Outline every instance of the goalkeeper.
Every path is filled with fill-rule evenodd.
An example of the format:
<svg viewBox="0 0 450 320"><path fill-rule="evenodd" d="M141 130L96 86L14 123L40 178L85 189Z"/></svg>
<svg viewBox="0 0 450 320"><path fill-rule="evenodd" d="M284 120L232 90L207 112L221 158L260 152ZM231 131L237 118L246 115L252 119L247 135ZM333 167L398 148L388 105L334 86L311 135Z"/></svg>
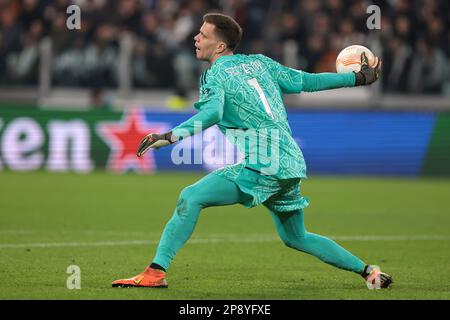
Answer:
<svg viewBox="0 0 450 320"><path fill-rule="evenodd" d="M305 91L310 92L338 88L368 85L376 81L379 75L380 59L374 68L370 67L363 53L361 57L362 66L360 72L347 74L325 73L314 74L288 68L263 55L249 55L233 54L242 36L242 29L231 17L215 13L205 15L203 24L194 39L197 59L209 62L210 66L200 77L200 100L193 106L200 111L195 115L169 132L160 134L152 133L144 137L138 148L137 156L141 156L150 148L161 148L194 134L200 123L202 131L215 125L235 143L246 156L242 162L216 170L181 192L173 215L165 227L154 257L149 266L140 274L132 278L117 280L112 283L112 287L167 287L166 271L177 253L190 237L195 227L201 210L208 207L241 204L247 207L253 207L262 204L269 210L280 238L289 247L312 255L333 266L359 274L366 280L369 287L388 288L393 279L376 266L368 265L332 240L326 237L309 232L304 227L304 211L309 201L299 193L301 180L307 177L305 161L300 149L292 137L282 96ZM267 145L270 149L270 157L267 151Z"/></svg>

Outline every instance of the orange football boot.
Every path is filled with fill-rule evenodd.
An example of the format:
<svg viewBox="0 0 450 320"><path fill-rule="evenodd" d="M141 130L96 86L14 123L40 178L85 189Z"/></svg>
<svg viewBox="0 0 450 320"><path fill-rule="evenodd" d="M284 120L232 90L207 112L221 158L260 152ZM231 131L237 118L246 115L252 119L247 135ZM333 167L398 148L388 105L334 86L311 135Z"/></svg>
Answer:
<svg viewBox="0 0 450 320"><path fill-rule="evenodd" d="M165 273L164 271L159 270L148 267L142 273L134 277L128 279L124 279L116 280L112 282L112 287L146 287L163 288L167 288L168 284L166 280Z"/></svg>

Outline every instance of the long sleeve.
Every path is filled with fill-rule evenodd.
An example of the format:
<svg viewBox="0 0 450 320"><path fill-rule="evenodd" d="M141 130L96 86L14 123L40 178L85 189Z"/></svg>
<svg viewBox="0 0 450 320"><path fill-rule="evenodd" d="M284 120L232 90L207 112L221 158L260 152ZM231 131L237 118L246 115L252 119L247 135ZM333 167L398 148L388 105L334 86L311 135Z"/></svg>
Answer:
<svg viewBox="0 0 450 320"><path fill-rule="evenodd" d="M210 127L218 123L222 119L224 106L223 99L214 98L209 100L202 103L197 103L197 105L200 104L200 111L196 114L187 120L176 127L172 130L172 134L179 140L189 136L193 135Z"/></svg>
<svg viewBox="0 0 450 320"><path fill-rule="evenodd" d="M198 102L194 104L194 107L199 110L199 112L173 129L172 134L179 140L205 130L221 121L224 112L225 98L225 92L221 83L215 77L206 77L208 70L204 72L201 78L200 85L200 97Z"/></svg>
<svg viewBox="0 0 450 320"><path fill-rule="evenodd" d="M341 74L335 73L310 73L290 68L283 65L263 55L257 55L270 69L282 92L288 94L295 93L299 93L303 91L311 92L332 89L355 86L356 77L354 73Z"/></svg>
<svg viewBox="0 0 450 320"><path fill-rule="evenodd" d="M299 93L303 91L312 92L332 89L355 86L355 74L353 73L340 74L336 73L310 73L285 67L283 65L283 69L278 74L278 82L283 93Z"/></svg>
<svg viewBox="0 0 450 320"><path fill-rule="evenodd" d="M311 73L303 72L303 82L302 91L311 92L332 89L346 87L351 87L355 86L355 75L353 72L351 73L340 74L336 73Z"/></svg>

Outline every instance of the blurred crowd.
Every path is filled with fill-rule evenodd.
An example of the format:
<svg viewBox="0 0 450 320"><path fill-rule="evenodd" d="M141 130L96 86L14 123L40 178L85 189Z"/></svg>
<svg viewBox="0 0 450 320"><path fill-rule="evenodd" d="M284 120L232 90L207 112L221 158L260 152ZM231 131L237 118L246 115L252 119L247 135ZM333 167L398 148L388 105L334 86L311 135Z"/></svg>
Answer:
<svg viewBox="0 0 450 320"><path fill-rule="evenodd" d="M375 1L353 0L131 0L40 0L0 0L0 85L15 84L35 85L38 81L40 53L40 42L50 36L52 43L52 84L63 86L81 86L94 88L117 87L120 74L121 44L125 35L131 35L132 43L131 73L133 87L144 88L174 88L180 96L197 87L199 73L207 66L195 59L193 38L201 25L203 14L210 11L221 12L233 16L244 28L244 37L237 51L241 53L263 53L289 66L311 72L335 72L335 59L340 50L350 44L365 44L383 59L382 91L387 92L418 93L441 93L449 82L450 48L450 6L447 0L385 0ZM371 3L381 7L381 30L368 30L366 23L369 14L365 11ZM65 25L69 15L66 10L72 3L81 7L81 30L69 30Z"/></svg>

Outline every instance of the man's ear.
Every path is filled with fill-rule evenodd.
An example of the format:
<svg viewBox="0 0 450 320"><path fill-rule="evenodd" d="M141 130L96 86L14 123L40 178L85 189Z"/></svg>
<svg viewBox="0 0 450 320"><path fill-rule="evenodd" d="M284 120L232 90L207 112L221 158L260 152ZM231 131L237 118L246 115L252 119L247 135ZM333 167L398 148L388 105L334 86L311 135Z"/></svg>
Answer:
<svg viewBox="0 0 450 320"><path fill-rule="evenodd" d="M219 54L220 54L227 50L227 45L223 42L219 42L219 43L216 49L216 53Z"/></svg>

